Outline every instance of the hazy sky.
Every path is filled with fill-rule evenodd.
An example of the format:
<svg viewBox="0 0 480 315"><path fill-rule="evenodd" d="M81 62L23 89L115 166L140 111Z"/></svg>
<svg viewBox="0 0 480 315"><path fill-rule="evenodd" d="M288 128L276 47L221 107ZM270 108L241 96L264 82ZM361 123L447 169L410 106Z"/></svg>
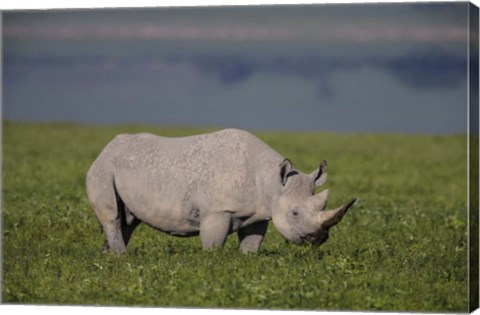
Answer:
<svg viewBox="0 0 480 315"><path fill-rule="evenodd" d="M200 125L236 127L251 129L396 132L413 133L457 133L466 131L467 99L467 25L468 7L466 3L369 4L185 8L17 12L4 13L4 119L36 121L74 121L86 123L143 123L169 125Z"/></svg>

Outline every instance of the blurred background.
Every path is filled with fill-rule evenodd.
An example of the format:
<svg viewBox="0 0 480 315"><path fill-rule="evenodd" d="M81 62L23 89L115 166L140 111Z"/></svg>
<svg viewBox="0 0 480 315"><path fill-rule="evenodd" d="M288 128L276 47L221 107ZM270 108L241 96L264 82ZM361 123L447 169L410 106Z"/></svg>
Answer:
<svg viewBox="0 0 480 315"><path fill-rule="evenodd" d="M177 126L200 126L233 127L258 130L413 133L442 134L467 133L467 115L468 2L458 3L343 4L276 6L118 9L70 10L9 12L3 13L3 64L4 78L3 119L13 121L63 121L96 124L132 123Z"/></svg>

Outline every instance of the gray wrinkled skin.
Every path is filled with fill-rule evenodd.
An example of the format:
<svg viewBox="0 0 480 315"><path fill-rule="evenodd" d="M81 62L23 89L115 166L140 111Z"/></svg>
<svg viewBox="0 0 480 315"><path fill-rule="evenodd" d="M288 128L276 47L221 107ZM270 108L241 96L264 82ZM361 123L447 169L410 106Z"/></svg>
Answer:
<svg viewBox="0 0 480 315"><path fill-rule="evenodd" d="M125 251L132 232L139 223L143 222L163 232L177 236L200 236L204 249L221 248L230 233L237 232L242 252L257 252L265 235L270 218L279 231L291 242L301 244L308 242L319 245L327 240L329 228L338 223L355 200L338 209L325 211L329 191L314 195L314 187L323 184L327 177L325 160L321 163L318 169L308 175L295 170L292 164L255 136L245 131L233 129L227 129L211 133L179 138L167 138L144 133L132 135L124 134L116 136L104 149L88 171L86 185L89 200L107 236L105 250Z"/></svg>

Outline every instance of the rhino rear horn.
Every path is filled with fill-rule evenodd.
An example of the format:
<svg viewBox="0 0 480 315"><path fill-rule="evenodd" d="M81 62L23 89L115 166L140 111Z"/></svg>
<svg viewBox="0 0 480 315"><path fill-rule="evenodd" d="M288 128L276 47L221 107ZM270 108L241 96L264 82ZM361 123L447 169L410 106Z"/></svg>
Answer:
<svg viewBox="0 0 480 315"><path fill-rule="evenodd" d="M329 190L327 189L313 196L312 198L315 209L316 209L319 211L323 211L326 209L328 200Z"/></svg>
<svg viewBox="0 0 480 315"><path fill-rule="evenodd" d="M356 199L357 198L352 198L348 203L343 206L333 210L329 210L321 212L320 212L319 216L319 220L322 227L325 228L329 228L339 223L350 207L355 203Z"/></svg>

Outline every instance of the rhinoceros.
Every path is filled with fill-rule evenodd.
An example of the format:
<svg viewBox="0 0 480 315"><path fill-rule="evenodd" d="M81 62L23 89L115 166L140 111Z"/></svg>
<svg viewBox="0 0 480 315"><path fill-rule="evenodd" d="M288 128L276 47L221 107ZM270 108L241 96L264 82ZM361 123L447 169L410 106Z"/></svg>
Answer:
<svg viewBox="0 0 480 315"><path fill-rule="evenodd" d="M346 204L334 210L326 210L328 190L314 195L314 188L323 184L327 178L327 161L322 161L317 169L310 174L305 174L295 169L292 163L251 133L236 129L226 129L215 132L178 138L162 137L146 133L118 135L105 147L88 171L86 185L89 201L106 235L104 251L124 252L134 230L141 221L156 229L174 236L200 236L203 249L222 248L228 235L237 231L241 251L245 253L258 251L267 230L269 219L288 241L298 244L310 243L318 246L327 240L330 228L338 223L356 200L352 199Z"/></svg>

